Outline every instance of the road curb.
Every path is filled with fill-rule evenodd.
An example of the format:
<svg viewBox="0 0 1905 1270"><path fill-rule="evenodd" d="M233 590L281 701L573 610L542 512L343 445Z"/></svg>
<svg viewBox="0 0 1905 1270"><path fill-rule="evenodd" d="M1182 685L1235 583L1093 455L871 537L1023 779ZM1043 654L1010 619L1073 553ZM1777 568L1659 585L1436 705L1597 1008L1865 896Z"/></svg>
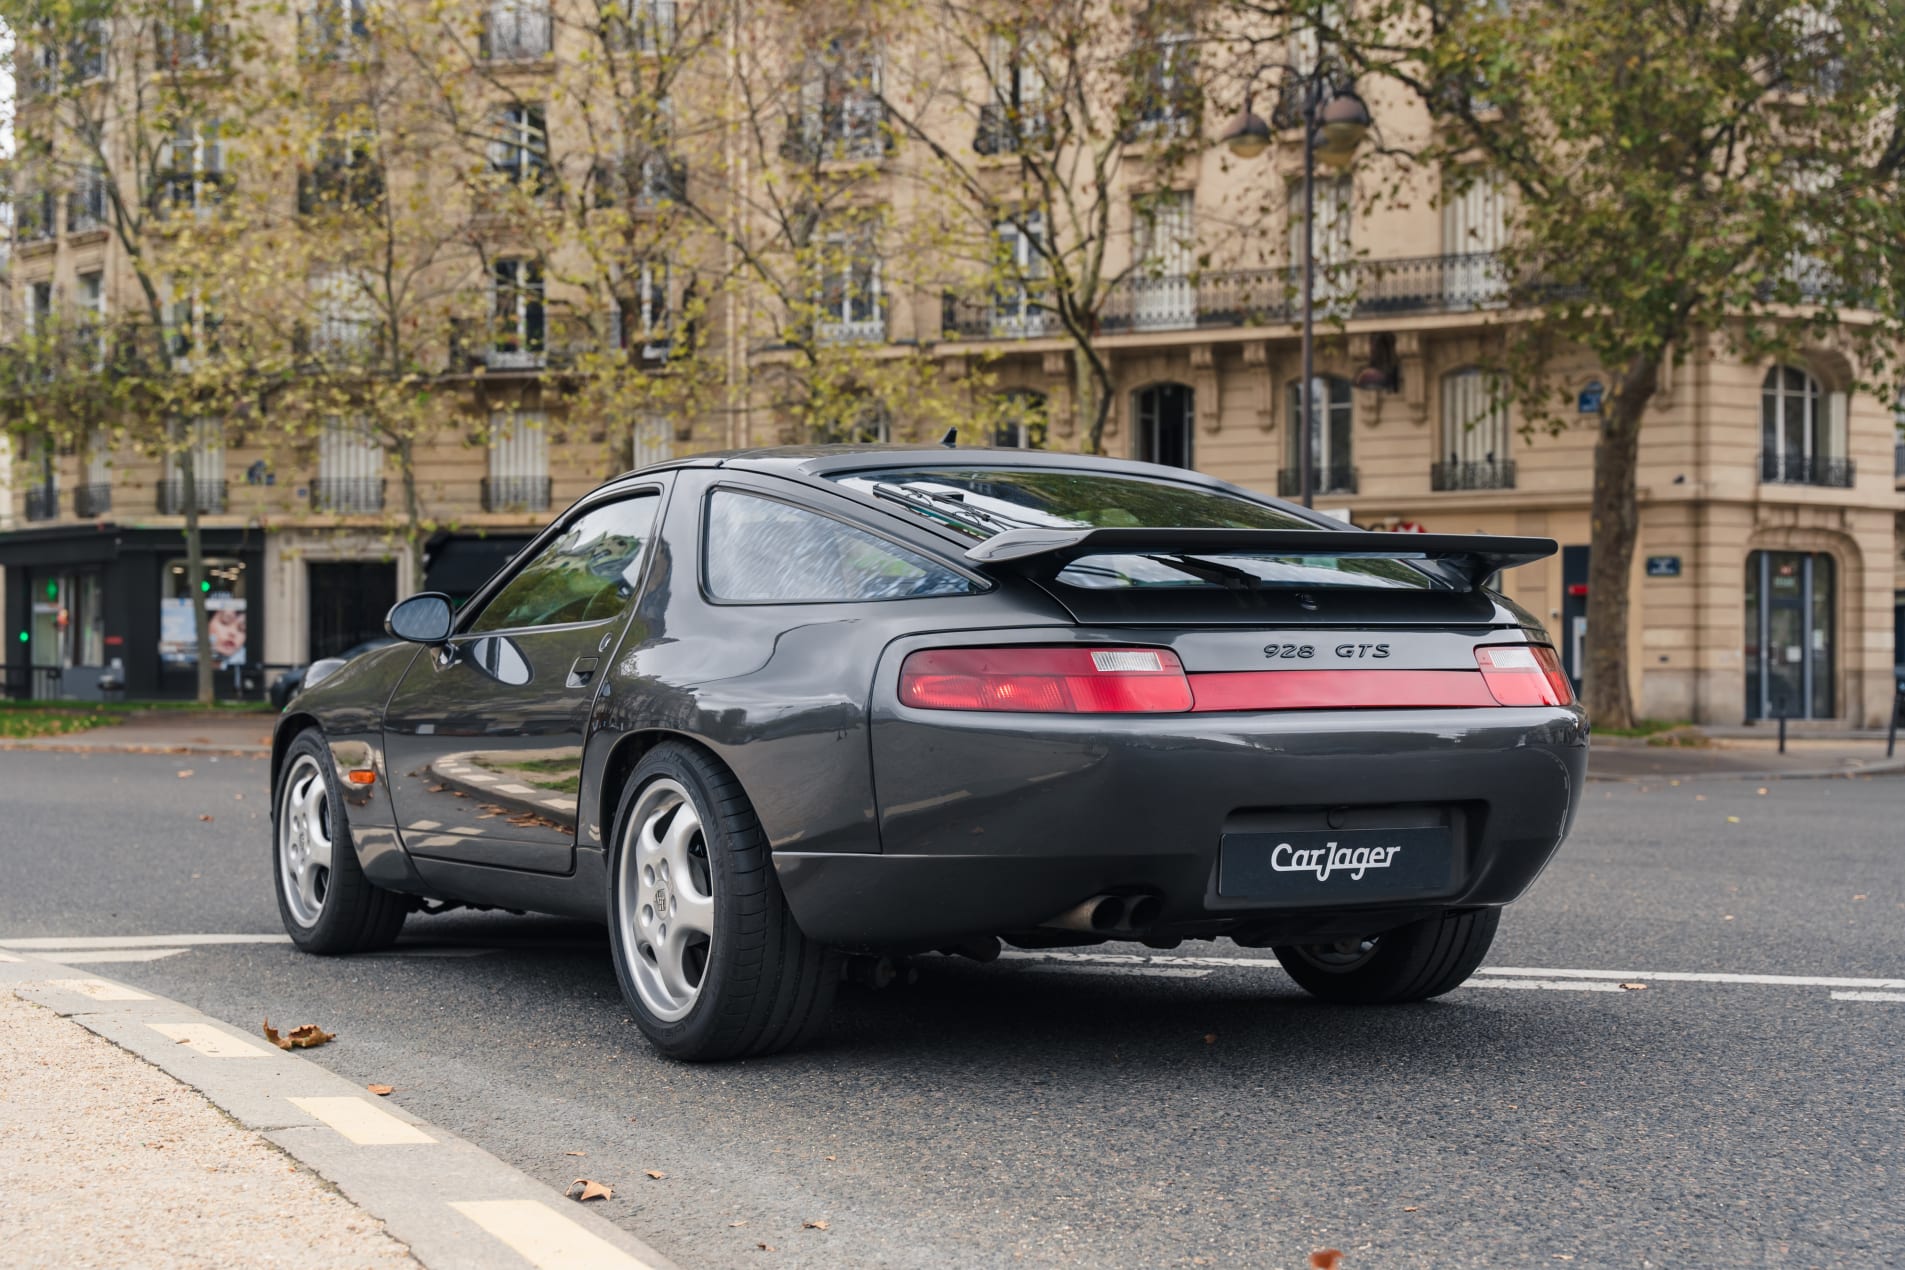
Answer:
<svg viewBox="0 0 1905 1270"><path fill-rule="evenodd" d="M175 745L158 745L130 742L100 743L84 742L40 742L30 738L0 741L0 751L17 750L62 753L105 754L149 754L198 755L224 757L263 758L270 755L270 746L226 746L183 743Z"/></svg>
<svg viewBox="0 0 1905 1270"><path fill-rule="evenodd" d="M274 1048L262 1039L179 1003L15 948L0 955L0 989L40 1004L148 1062L199 1093L239 1123L313 1170L384 1227L425 1266L477 1270L588 1266L608 1270L676 1270L671 1262L624 1230L466 1140L406 1112L399 1101L375 1096L307 1058Z"/></svg>
<svg viewBox="0 0 1905 1270"><path fill-rule="evenodd" d="M1620 783L1656 783L1669 780L1721 779L1746 781L1851 779L1857 777L1905 774L1905 759L1877 763L1861 768L1811 769L1787 771L1737 771L1729 770L1662 772L1631 775L1596 774L1590 766L1586 779L1591 782Z"/></svg>

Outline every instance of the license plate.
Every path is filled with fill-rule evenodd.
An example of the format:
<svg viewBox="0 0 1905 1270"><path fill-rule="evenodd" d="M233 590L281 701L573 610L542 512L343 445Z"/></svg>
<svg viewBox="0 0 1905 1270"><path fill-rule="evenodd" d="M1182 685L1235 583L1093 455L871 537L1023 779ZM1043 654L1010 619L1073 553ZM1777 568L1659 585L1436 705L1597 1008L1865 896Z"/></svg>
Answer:
<svg viewBox="0 0 1905 1270"><path fill-rule="evenodd" d="M1399 828L1226 833L1220 842L1219 896L1262 898L1282 903L1352 903L1434 896L1450 892L1456 884L1456 858L1450 831L1446 826Z"/></svg>

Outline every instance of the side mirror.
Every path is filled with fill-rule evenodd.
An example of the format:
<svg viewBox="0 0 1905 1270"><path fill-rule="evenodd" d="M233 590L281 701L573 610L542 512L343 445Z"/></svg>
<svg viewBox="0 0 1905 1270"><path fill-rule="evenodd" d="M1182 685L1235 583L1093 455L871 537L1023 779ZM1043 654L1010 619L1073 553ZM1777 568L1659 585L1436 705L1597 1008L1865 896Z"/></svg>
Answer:
<svg viewBox="0 0 1905 1270"><path fill-rule="evenodd" d="M441 644L449 638L453 625L453 610L449 597L443 594L426 592L411 596L401 601L390 610L385 623L386 632L393 637L405 641L427 644Z"/></svg>

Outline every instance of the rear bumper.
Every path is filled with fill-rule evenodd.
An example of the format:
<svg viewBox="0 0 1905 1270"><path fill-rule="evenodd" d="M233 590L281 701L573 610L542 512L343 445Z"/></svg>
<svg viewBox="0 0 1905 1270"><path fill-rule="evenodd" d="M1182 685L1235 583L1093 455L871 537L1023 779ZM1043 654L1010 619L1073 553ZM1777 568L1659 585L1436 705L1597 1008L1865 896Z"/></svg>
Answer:
<svg viewBox="0 0 1905 1270"><path fill-rule="evenodd" d="M793 913L810 936L842 947L929 948L964 938L1031 931L1094 895L1148 893L1161 900L1154 937L1230 935L1253 942L1369 933L1445 909L1507 904L1525 891L1561 844L1575 812L1587 757L1587 725L1579 710L1546 708L1138 717L956 716L911 710L879 721L874 758L882 847L880 855L776 852L776 865ZM1268 826L1297 829L1383 822L1383 807L1414 823L1426 811L1450 826L1456 850L1455 882L1442 893L1374 904L1286 905L1217 894L1219 846L1224 833Z"/></svg>

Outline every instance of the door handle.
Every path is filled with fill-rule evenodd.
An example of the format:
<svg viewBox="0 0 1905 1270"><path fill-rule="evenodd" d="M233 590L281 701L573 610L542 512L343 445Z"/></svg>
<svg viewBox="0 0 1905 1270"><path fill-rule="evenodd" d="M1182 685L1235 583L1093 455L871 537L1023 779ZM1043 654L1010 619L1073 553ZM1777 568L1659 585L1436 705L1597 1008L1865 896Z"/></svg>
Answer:
<svg viewBox="0 0 1905 1270"><path fill-rule="evenodd" d="M598 659L594 657L580 657L572 664L565 686L571 688L585 687L591 682L597 667Z"/></svg>

